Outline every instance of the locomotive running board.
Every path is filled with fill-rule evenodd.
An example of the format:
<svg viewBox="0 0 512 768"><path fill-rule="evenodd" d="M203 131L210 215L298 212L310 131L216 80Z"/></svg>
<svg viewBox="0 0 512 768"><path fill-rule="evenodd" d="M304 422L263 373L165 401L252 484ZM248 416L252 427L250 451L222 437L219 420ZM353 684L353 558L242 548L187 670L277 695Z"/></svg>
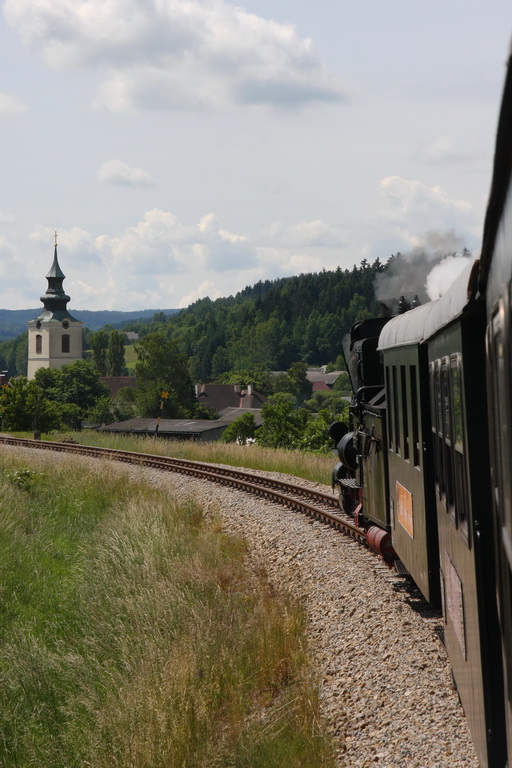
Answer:
<svg viewBox="0 0 512 768"><path fill-rule="evenodd" d="M351 478L338 478L338 483L344 487L347 488L355 490L361 490L362 487L358 484L356 480Z"/></svg>

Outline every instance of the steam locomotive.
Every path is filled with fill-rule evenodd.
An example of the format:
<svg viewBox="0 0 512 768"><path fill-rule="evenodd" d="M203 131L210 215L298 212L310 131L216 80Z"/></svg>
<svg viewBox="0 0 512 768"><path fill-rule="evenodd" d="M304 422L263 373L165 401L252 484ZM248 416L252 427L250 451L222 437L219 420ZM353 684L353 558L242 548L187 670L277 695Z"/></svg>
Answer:
<svg viewBox="0 0 512 768"><path fill-rule="evenodd" d="M391 318L379 318L355 323L343 347L353 389L348 425L338 421L329 428L340 460L333 469L332 485L338 489L342 508L367 530L368 543L401 570L408 572L427 601L442 605L445 643L458 693L466 715L481 767L499 768L512 764L512 208L511 185L512 159L512 65L509 59L499 120L493 174L480 259L469 264L441 299L403 311Z"/></svg>

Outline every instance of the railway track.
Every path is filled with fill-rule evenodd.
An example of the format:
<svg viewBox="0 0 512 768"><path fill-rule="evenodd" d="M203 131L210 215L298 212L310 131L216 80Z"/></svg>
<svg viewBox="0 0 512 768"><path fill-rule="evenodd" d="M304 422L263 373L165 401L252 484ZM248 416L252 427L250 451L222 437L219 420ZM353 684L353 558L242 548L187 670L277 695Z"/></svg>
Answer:
<svg viewBox="0 0 512 768"><path fill-rule="evenodd" d="M342 515L336 496L328 493L311 489L301 485L234 468L164 456L62 442L43 441L5 436L0 436L0 444L65 453L123 462L191 476L237 489L282 505L320 521L366 545L366 532Z"/></svg>

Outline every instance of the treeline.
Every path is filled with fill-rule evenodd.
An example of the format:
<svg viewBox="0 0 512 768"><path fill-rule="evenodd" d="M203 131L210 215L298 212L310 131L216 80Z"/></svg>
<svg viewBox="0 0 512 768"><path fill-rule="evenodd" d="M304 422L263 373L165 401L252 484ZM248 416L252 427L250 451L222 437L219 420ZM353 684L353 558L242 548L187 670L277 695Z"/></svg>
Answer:
<svg viewBox="0 0 512 768"><path fill-rule="evenodd" d="M141 337L156 330L163 331L177 343L180 351L189 358L192 380L204 382L221 380L228 372L258 368L273 370L288 370L294 361L305 361L312 367L334 362L340 353L342 339L355 321L379 314L380 308L374 297L374 283L377 274L385 270L386 266L377 259L373 264L363 261L360 266L349 270L324 271L271 281L262 281L232 297L213 300L207 298L199 300L178 314L168 317L158 312L149 323L129 322L123 329L137 331Z"/></svg>
<svg viewBox="0 0 512 768"><path fill-rule="evenodd" d="M172 315L156 312L151 319L133 319L117 327L125 331L136 331L141 338L155 331L161 332L175 343L178 350L188 358L192 382L222 381L229 372L258 369L287 371L295 361L302 361L312 366L334 363L341 352L341 340L355 321L379 314L380 308L374 297L374 284L377 275L388 268L378 259L371 264L365 260L351 270L341 268L270 281L261 281L233 296L212 301L208 298L199 300L186 309ZM7 369L11 375L26 374L27 336L25 332L18 337L0 344L0 369ZM89 346L90 332L86 328L84 333L85 347Z"/></svg>

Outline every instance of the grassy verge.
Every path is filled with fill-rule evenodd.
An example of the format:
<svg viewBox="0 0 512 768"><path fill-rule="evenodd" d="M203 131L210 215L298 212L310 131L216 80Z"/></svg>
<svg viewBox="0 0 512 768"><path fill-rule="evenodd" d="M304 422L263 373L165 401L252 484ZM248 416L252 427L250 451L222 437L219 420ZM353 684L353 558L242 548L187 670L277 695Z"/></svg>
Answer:
<svg viewBox="0 0 512 768"><path fill-rule="evenodd" d="M331 748L320 727L317 693L305 648L303 615L297 603L273 593L263 578L244 569L245 542L223 534L218 521L206 520L197 505L178 506L166 493L127 481L108 469L85 470L82 465L53 466L44 455L31 461L30 469L5 454L0 457L0 735L0 764L5 767L98 768L276 768L296 766L315 768L333 765Z"/></svg>
<svg viewBox="0 0 512 768"><path fill-rule="evenodd" d="M85 430L80 433L68 433L45 435L42 439L55 440L70 438L84 444L118 449L138 451L181 458L284 473L294 475L301 478L329 485L333 466L336 460L334 455L324 455L306 454L299 451L263 448L256 445L241 446L216 442L210 443L202 443L190 441L176 441L124 435L111 435ZM33 437L28 432L26 437Z"/></svg>

